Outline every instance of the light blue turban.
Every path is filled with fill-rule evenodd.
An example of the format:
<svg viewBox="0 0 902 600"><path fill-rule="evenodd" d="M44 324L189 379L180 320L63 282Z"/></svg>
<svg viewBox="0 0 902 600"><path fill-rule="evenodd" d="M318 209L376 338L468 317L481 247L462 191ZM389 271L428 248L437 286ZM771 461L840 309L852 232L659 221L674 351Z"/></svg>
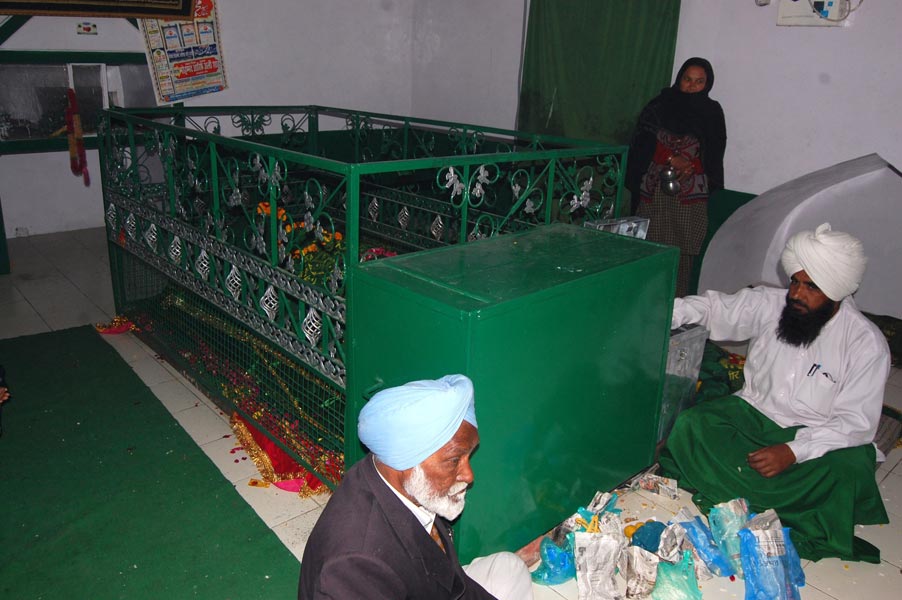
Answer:
<svg viewBox="0 0 902 600"><path fill-rule="evenodd" d="M358 420L358 437L377 457L381 462L396 470L405 470L416 466L451 440L464 420L476 427L473 384L469 378L463 375L447 375L437 380L420 380L380 391L363 407Z"/></svg>

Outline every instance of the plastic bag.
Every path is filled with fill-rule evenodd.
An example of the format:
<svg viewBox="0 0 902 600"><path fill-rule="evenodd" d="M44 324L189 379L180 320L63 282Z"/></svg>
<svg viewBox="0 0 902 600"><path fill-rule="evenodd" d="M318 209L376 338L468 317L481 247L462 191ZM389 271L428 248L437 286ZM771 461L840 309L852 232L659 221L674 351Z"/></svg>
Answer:
<svg viewBox="0 0 902 600"><path fill-rule="evenodd" d="M725 555L738 576L743 577L740 555L740 540L738 536L738 531L745 527L749 518L747 501L741 497L728 502L714 505L709 514L709 522L714 540L721 552Z"/></svg>
<svg viewBox="0 0 902 600"><path fill-rule="evenodd" d="M565 582L575 577L576 573L573 549L573 533L567 533L563 546L558 546L548 537L543 538L540 544L541 565L532 572L531 577L533 582L544 585L557 585Z"/></svg>
<svg viewBox="0 0 902 600"><path fill-rule="evenodd" d="M720 550L714 540L711 531L697 515L693 520L679 523L686 531L687 537L708 569L716 576L728 577L736 573L727 558Z"/></svg>
<svg viewBox="0 0 902 600"><path fill-rule="evenodd" d="M698 587L698 583L695 574L695 567L689 551L684 551L682 560L678 563L672 564L665 561L659 561L655 586L650 597L654 600L702 600L702 594Z"/></svg>
<svg viewBox="0 0 902 600"><path fill-rule="evenodd" d="M781 527L776 529L751 530L747 528L739 530L742 566L745 574L745 600L801 600L799 588L805 585L805 577L798 554L791 540L789 528Z"/></svg>

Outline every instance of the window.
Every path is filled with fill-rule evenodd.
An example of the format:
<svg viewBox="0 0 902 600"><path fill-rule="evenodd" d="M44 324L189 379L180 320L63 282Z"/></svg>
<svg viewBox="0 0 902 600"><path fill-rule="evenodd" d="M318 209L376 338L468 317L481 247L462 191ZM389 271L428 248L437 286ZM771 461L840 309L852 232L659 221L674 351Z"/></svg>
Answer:
<svg viewBox="0 0 902 600"><path fill-rule="evenodd" d="M131 107L155 106L152 84L147 66L143 64L59 63L55 64L0 64L0 142L45 139L66 135L65 111L68 105L67 89L71 88L75 91L84 135L95 134L101 110L113 106Z"/></svg>

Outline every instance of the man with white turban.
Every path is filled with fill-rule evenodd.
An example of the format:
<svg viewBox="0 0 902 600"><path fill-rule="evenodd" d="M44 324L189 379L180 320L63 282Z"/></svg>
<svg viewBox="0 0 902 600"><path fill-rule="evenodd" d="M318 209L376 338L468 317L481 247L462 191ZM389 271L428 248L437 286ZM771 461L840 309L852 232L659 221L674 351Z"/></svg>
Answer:
<svg viewBox="0 0 902 600"><path fill-rule="evenodd" d="M712 291L674 301L673 328L693 322L708 327L712 341L749 340L743 387L735 396L703 402L680 415L659 458L664 473L679 480L680 486L696 492L692 500L706 513L714 504L744 496L755 513L774 507L784 524L792 528L792 537L801 557L816 560L829 556L879 563L879 549L854 536L854 525L889 522L875 479L877 452L874 443L891 362L887 342L878 328L858 310L851 296L861 283L866 263L861 242L847 233L834 232L827 222L813 231L803 231L788 239L781 262L791 281L788 290L763 287L747 288L731 295Z"/></svg>
<svg viewBox="0 0 902 600"><path fill-rule="evenodd" d="M348 470L319 518L307 542L302 560L298 600L333 598L399 599L532 599L532 582L525 563L513 553L505 552L479 558L463 568L458 561L448 522L458 517L464 507L466 493L474 478L469 459L479 443L472 382L465 375L448 375L436 380L423 380L380 391L363 407L358 420L358 438L372 452Z"/></svg>

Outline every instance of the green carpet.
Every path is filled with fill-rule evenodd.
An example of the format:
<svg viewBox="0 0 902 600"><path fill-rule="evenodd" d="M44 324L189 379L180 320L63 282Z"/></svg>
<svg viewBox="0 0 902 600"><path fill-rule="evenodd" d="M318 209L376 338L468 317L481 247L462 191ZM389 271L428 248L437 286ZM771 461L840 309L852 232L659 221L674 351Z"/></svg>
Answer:
<svg viewBox="0 0 902 600"><path fill-rule="evenodd" d="M272 599L296 597L299 564L118 354L89 326L0 341L0 357L13 398L3 406L0 445L0 599L40 599Z"/></svg>

